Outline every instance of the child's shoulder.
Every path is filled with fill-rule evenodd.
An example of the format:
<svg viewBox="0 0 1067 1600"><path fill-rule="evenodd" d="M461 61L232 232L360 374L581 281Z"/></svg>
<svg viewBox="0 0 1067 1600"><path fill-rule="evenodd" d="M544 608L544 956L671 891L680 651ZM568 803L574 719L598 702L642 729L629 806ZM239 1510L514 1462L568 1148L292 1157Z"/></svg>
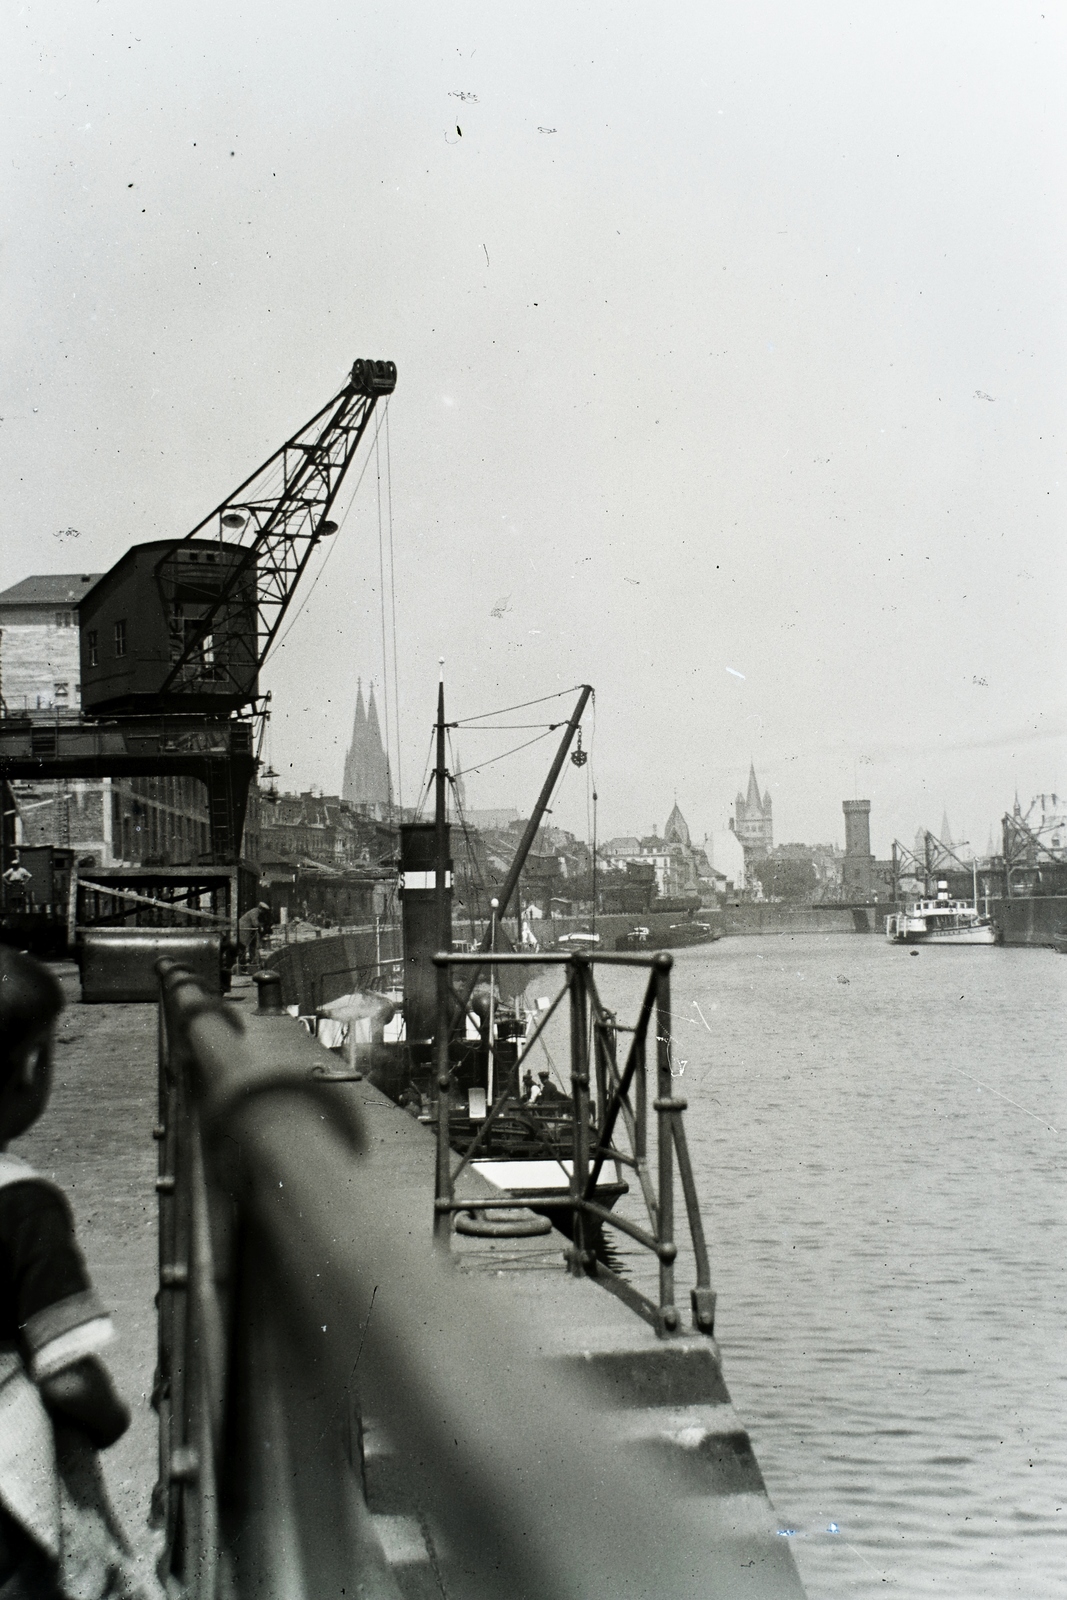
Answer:
<svg viewBox="0 0 1067 1600"><path fill-rule="evenodd" d="M34 1382L107 1345L112 1335L111 1323L95 1292L75 1236L72 1211L61 1189L20 1158L0 1152L0 1344L18 1343Z"/></svg>
<svg viewBox="0 0 1067 1600"><path fill-rule="evenodd" d="M64 1233L73 1227L68 1201L57 1184L41 1175L25 1160L6 1152L0 1152L0 1235L6 1234L11 1226L45 1214L51 1216Z"/></svg>
<svg viewBox="0 0 1067 1600"><path fill-rule="evenodd" d="M0 1151L0 1202L9 1191L17 1189L28 1197L57 1197L65 1206L66 1202L62 1191L54 1181L41 1175L26 1160L7 1151Z"/></svg>
<svg viewBox="0 0 1067 1600"><path fill-rule="evenodd" d="M0 1151L0 1190L15 1184L39 1179L39 1175L31 1165L22 1158L5 1151Z"/></svg>

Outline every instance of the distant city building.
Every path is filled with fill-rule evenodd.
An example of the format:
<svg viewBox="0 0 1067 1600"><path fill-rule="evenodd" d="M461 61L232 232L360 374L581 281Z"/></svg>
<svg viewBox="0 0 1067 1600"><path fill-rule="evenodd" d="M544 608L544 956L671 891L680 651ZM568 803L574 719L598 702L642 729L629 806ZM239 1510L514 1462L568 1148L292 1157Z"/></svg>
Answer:
<svg viewBox="0 0 1067 1600"><path fill-rule="evenodd" d="M32 575L0 593L0 628L4 632L0 651L0 695L8 715L51 709L76 713L80 706L79 603L101 576L101 573L57 575Z"/></svg>
<svg viewBox="0 0 1067 1600"><path fill-rule="evenodd" d="M841 809L845 815L845 858L841 863L841 896L847 907L857 903L868 907L870 902L889 898L893 892L893 863L886 861L876 861L870 849L870 800L842 800Z"/></svg>
<svg viewBox="0 0 1067 1600"><path fill-rule="evenodd" d="M198 865L211 859L207 792L200 780L186 777L136 777L13 782L15 815L14 843L30 846L48 844L73 850L82 865ZM0 593L0 705L5 716L49 721L77 719L81 709L79 606L101 573L32 575ZM254 861L258 794L253 783L242 845L243 856Z"/></svg>
<svg viewBox="0 0 1067 1600"><path fill-rule="evenodd" d="M300 794L281 794L265 807L261 827L262 849L265 859L310 862L341 868L360 866L378 867L383 856L395 855L396 841L392 830L367 815L366 811L349 804L338 796L317 794L307 791Z"/></svg>
<svg viewBox="0 0 1067 1600"><path fill-rule="evenodd" d="M746 888L745 852L734 828L716 830L705 838L704 847L713 871L724 879L724 893L738 895Z"/></svg>
<svg viewBox="0 0 1067 1600"><path fill-rule="evenodd" d="M345 760L341 798L349 805L379 817L390 815L393 804L393 792L389 762L383 744L373 687L369 691L366 709L363 700L361 683L357 683L357 696L351 742Z"/></svg>
<svg viewBox="0 0 1067 1600"><path fill-rule="evenodd" d="M677 844L688 850L691 846L690 831L676 800L664 829L664 841L665 845Z"/></svg>
<svg viewBox="0 0 1067 1600"><path fill-rule="evenodd" d="M716 874L704 848L693 846L688 825L676 801L660 838L655 830L647 837L623 836L610 840L598 850L600 858L608 868L630 871L631 878L635 871L651 868L657 894L664 898L687 897L711 898L716 886Z"/></svg>
<svg viewBox="0 0 1067 1600"><path fill-rule="evenodd" d="M507 829L514 823L519 822L520 814L513 806L504 808L467 810L465 816L468 826L480 830L500 830Z"/></svg>
<svg viewBox="0 0 1067 1600"><path fill-rule="evenodd" d="M761 796L753 765L750 765L747 795L738 792L735 802L735 815L732 825L744 849L747 860L758 860L770 854L773 848L773 817L771 796L768 789Z"/></svg>
<svg viewBox="0 0 1067 1600"><path fill-rule="evenodd" d="M261 829L260 892L278 922L306 916L322 924L365 925L388 914L395 898L397 839L395 829L337 797L308 792L280 795L266 801Z"/></svg>

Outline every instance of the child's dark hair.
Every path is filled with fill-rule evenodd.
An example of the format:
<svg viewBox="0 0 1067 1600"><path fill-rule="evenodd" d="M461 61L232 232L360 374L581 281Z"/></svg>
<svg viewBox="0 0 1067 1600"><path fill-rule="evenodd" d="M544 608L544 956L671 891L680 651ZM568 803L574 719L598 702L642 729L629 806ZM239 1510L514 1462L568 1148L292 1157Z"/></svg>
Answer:
<svg viewBox="0 0 1067 1600"><path fill-rule="evenodd" d="M65 1004L63 991L56 977L46 966L27 954L0 945L0 1083L6 1078L14 1056L26 1042L53 1023Z"/></svg>

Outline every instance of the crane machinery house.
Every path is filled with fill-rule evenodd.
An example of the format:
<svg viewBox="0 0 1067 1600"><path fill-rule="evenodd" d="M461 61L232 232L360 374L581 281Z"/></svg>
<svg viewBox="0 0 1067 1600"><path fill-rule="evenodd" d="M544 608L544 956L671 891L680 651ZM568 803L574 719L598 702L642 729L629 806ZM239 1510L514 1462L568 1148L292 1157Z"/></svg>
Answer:
<svg viewBox="0 0 1067 1600"><path fill-rule="evenodd" d="M90 715L177 710L227 713L256 697L258 654L257 567L249 548L213 540L184 539L141 544L131 548L80 601L80 627L82 707Z"/></svg>

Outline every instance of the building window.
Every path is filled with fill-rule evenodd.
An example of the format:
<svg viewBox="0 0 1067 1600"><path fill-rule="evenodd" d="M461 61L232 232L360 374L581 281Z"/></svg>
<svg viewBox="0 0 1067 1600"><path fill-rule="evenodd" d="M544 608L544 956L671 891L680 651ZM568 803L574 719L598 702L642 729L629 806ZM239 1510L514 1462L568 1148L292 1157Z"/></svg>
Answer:
<svg viewBox="0 0 1067 1600"><path fill-rule="evenodd" d="M127 648L126 631L126 621L122 619L115 622L114 627L114 647L116 659L125 657Z"/></svg>
<svg viewBox="0 0 1067 1600"><path fill-rule="evenodd" d="M57 700L69 698L69 682L62 682L54 682L54 698Z"/></svg>
<svg viewBox="0 0 1067 1600"><path fill-rule="evenodd" d="M88 666L93 667L98 666L98 635L96 630L89 630L87 636Z"/></svg>
<svg viewBox="0 0 1067 1600"><path fill-rule="evenodd" d="M58 628L66 628L72 626L72 613L69 611L57 611L55 614L55 626Z"/></svg>

